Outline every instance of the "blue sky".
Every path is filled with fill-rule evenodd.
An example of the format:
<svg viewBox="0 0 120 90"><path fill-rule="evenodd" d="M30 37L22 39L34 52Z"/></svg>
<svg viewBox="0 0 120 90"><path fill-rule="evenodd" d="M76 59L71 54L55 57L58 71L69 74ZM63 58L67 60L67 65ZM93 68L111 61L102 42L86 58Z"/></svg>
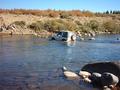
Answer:
<svg viewBox="0 0 120 90"><path fill-rule="evenodd" d="M12 9L16 8L20 9L18 8L27 9L49 9L64 10L71 10L76 9L85 10L89 10L95 12L100 12L108 10L120 10L120 0L68 0L70 1L66 0L0 0L0 8L5 9Z"/></svg>

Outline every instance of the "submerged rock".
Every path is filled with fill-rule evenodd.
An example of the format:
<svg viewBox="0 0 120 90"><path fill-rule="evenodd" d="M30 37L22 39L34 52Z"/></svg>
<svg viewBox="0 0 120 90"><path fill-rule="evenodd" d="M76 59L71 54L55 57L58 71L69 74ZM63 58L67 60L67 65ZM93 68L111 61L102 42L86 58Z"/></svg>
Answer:
<svg viewBox="0 0 120 90"><path fill-rule="evenodd" d="M93 37L91 38L87 39L89 40L95 40L95 38Z"/></svg>
<svg viewBox="0 0 120 90"><path fill-rule="evenodd" d="M85 39L81 37L80 39L81 41L85 40Z"/></svg>
<svg viewBox="0 0 120 90"><path fill-rule="evenodd" d="M117 38L117 40L120 40L120 38Z"/></svg>

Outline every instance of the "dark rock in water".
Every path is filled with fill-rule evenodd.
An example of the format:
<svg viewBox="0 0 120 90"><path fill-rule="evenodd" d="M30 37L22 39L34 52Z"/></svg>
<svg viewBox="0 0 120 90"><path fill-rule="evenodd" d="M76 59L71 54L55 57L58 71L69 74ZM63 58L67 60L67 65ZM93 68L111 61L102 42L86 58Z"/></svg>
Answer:
<svg viewBox="0 0 120 90"><path fill-rule="evenodd" d="M101 82L103 86L107 86L112 85L116 86L116 85L119 81L118 77L111 73L106 72L102 74L101 78Z"/></svg>
<svg viewBox="0 0 120 90"><path fill-rule="evenodd" d="M117 40L120 40L120 38L117 38Z"/></svg>
<svg viewBox="0 0 120 90"><path fill-rule="evenodd" d="M101 74L99 73L92 73L90 77L89 75L89 79L93 82L90 83L94 85L92 86L100 86L101 87L103 85L100 85L101 79Z"/></svg>
<svg viewBox="0 0 120 90"><path fill-rule="evenodd" d="M117 62L103 62L88 64L86 65L80 70L85 71L92 73L96 72L102 74L106 72L112 73L113 74L119 78L119 83L116 85L120 87L120 61L115 61Z"/></svg>
<svg viewBox="0 0 120 90"><path fill-rule="evenodd" d="M112 90L110 88L106 87L107 88L103 88L103 90Z"/></svg>

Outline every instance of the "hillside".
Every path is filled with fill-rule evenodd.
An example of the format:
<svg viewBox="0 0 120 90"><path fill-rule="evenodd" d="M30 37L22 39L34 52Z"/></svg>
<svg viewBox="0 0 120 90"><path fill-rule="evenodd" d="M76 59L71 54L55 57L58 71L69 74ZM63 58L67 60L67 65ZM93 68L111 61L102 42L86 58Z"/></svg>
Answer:
<svg viewBox="0 0 120 90"><path fill-rule="evenodd" d="M20 13L12 13L0 12L0 33L3 34L34 34L45 35L45 36L58 31L63 30L68 30L76 32L79 32L80 35L89 35L92 33L98 34L103 33L120 33L120 14L98 14L90 13L89 11L89 14L84 12L82 12L82 14L76 12L70 14L73 14L71 15L64 14L66 13L65 11L63 15L60 14L56 16L54 16L54 14L51 16L49 16L50 14L46 16L33 14L25 14L18 12Z"/></svg>

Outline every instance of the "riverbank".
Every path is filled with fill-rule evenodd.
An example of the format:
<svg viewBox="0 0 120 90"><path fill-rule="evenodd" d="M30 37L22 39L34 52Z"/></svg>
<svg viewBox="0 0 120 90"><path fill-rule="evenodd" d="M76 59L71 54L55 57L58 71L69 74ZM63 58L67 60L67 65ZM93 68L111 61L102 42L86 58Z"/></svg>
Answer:
<svg viewBox="0 0 120 90"><path fill-rule="evenodd" d="M9 35L18 34L31 34L43 37L47 37L51 35L55 32L62 30L69 30L75 32L81 36L94 36L96 34L102 34L104 33L111 34L115 33L114 34L120 33L120 29L119 31L120 25L120 20L111 16L97 17L98 16L86 17L85 16L77 17L77 16L66 18L55 17L39 16L28 14L29 15L13 14L0 14L0 34L11 34Z"/></svg>

